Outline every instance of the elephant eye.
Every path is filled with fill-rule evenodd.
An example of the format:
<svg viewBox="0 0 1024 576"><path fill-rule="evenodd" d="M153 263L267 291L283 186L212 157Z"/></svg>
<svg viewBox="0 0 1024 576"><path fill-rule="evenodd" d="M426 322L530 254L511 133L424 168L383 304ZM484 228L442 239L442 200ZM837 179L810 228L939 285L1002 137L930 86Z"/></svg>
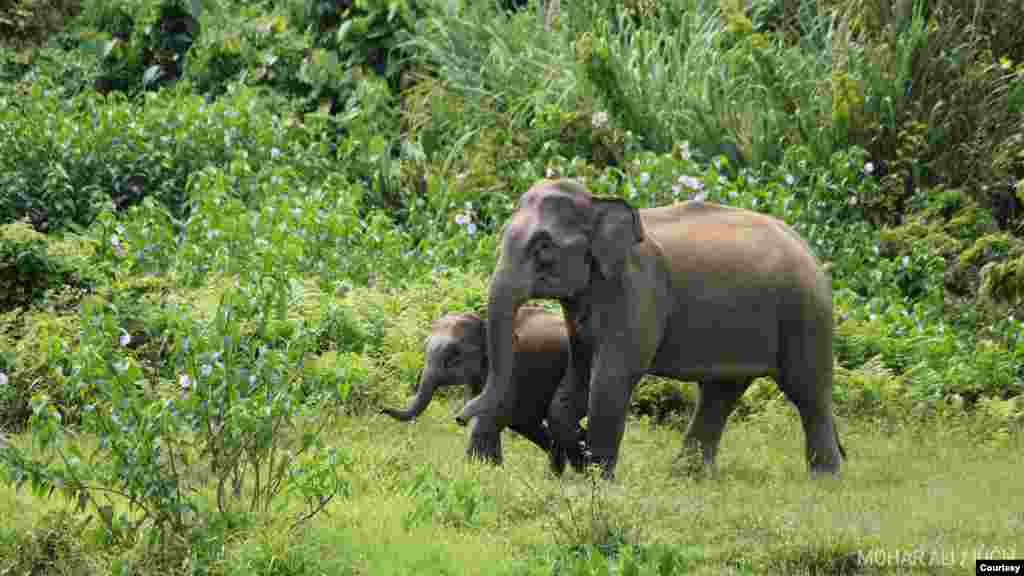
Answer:
<svg viewBox="0 0 1024 576"><path fill-rule="evenodd" d="M455 367L459 363L461 359L461 352L458 350L454 350L449 353L444 362L446 368L450 369Z"/></svg>
<svg viewBox="0 0 1024 576"><path fill-rule="evenodd" d="M548 236L541 236L535 243L533 249L534 254L537 259L543 262L549 262L554 260L557 247Z"/></svg>

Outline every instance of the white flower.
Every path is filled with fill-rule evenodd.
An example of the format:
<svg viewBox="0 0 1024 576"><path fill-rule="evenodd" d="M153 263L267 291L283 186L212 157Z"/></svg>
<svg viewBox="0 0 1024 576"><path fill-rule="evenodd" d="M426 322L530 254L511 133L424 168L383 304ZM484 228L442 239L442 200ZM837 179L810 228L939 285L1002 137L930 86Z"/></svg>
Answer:
<svg viewBox="0 0 1024 576"><path fill-rule="evenodd" d="M874 164L871 162L867 162L864 167L864 171L869 174L873 173L875 168Z"/></svg>
<svg viewBox="0 0 1024 576"><path fill-rule="evenodd" d="M646 186L650 181L650 174L646 172L644 172L640 174L639 181L641 186Z"/></svg>
<svg viewBox="0 0 1024 576"><path fill-rule="evenodd" d="M112 235L110 241L110 246L114 251L116 255L120 257L124 255L124 249L122 243L117 235Z"/></svg>
<svg viewBox="0 0 1024 576"><path fill-rule="evenodd" d="M206 377L210 375L212 371L212 367L208 364L204 364L201 368L200 371L202 375L202 376Z"/></svg>
<svg viewBox="0 0 1024 576"><path fill-rule="evenodd" d="M470 223L470 219L468 215L464 213L460 213L455 216L455 223L461 226L465 226Z"/></svg>
<svg viewBox="0 0 1024 576"><path fill-rule="evenodd" d="M592 115L592 126L597 129L605 127L608 123L608 116L607 112L603 111L599 111Z"/></svg>
<svg viewBox="0 0 1024 576"><path fill-rule="evenodd" d="M681 192L681 186L677 184L671 187L673 194L673 196L679 196Z"/></svg>
<svg viewBox="0 0 1024 576"><path fill-rule="evenodd" d="M131 343L132 339L129 333L123 332L119 339L119 342L122 347L127 347Z"/></svg>
<svg viewBox="0 0 1024 576"><path fill-rule="evenodd" d="M551 178L555 177L556 173L555 169L549 166L546 170L545 175L547 178Z"/></svg>
<svg viewBox="0 0 1024 576"><path fill-rule="evenodd" d="M181 374L179 377L179 386L184 390L191 389L191 379L188 374Z"/></svg>
<svg viewBox="0 0 1024 576"><path fill-rule="evenodd" d="M683 175L678 178L678 183L688 187L694 190L701 191L704 187L703 182L699 179L695 177L687 175Z"/></svg>
<svg viewBox="0 0 1024 576"><path fill-rule="evenodd" d="M471 222L467 225L467 231L469 235L473 235L477 232L477 227L475 223Z"/></svg>
<svg viewBox="0 0 1024 576"><path fill-rule="evenodd" d="M786 183L786 184L791 186L794 185L795 181L796 180L794 176L790 174L786 174L785 178L784 179Z"/></svg>
<svg viewBox="0 0 1024 576"><path fill-rule="evenodd" d="M0 386L5 386L7 385L9 381L8 377L5 372L0 372Z"/></svg>
<svg viewBox="0 0 1024 576"><path fill-rule="evenodd" d="M278 148L274 147L271 150L271 157L274 159L278 158L280 154L280 150Z"/></svg>

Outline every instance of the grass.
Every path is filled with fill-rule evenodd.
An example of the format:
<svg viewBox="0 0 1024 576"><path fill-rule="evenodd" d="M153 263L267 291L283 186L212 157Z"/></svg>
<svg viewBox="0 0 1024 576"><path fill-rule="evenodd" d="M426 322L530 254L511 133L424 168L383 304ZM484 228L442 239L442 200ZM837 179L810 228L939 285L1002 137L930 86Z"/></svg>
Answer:
<svg viewBox="0 0 1024 576"><path fill-rule="evenodd" d="M287 531L288 509L279 511L267 524L243 527L227 540L217 562L226 573L433 574L549 574L573 551L589 545L624 544L641 551L660 546L685 559L688 574L825 574L892 573L899 562L912 573L960 574L973 562L976 555L1022 555L1024 514L1011 503L1024 501L1019 471L1024 469L1024 451L1020 437L999 450L980 448L969 438L934 423L887 426L848 421L842 423L842 437L850 456L839 479L808 480L802 454L803 435L794 409L769 409L754 418L731 422L722 443L718 478L699 480L682 475L672 461L680 447L680 431L633 418L628 425L616 481L609 484L569 472L561 481L548 475L544 454L511 432L504 435L506 461L501 469L465 461L465 433L451 417L462 397L455 393L436 403L414 424L402 424L380 416L344 416L329 436L351 456L351 496L333 502L324 513L295 531ZM4 540L23 540L58 503L5 487L0 493L0 515L7 519ZM82 555L89 557L89 538L84 538Z"/></svg>

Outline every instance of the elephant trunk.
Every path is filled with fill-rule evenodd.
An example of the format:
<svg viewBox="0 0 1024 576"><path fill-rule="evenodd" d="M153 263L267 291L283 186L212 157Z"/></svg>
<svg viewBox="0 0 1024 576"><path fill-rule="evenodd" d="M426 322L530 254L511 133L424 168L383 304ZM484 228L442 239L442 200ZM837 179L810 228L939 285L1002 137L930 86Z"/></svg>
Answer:
<svg viewBox="0 0 1024 576"><path fill-rule="evenodd" d="M438 386L438 378L433 370L421 370L418 379L418 385L417 392L410 406L405 410L400 410L386 407L382 409L382 413L386 414L400 421L409 421L414 419L423 412L432 400L434 392Z"/></svg>
<svg viewBox="0 0 1024 576"><path fill-rule="evenodd" d="M456 420L463 427L475 417L485 417L492 422L501 415L511 412L506 408L515 404L516 387L512 385L515 367L515 320L519 308L530 296L529 272L507 267L503 262L506 258L502 256L491 280L486 330L489 367L485 386L481 393L466 403Z"/></svg>

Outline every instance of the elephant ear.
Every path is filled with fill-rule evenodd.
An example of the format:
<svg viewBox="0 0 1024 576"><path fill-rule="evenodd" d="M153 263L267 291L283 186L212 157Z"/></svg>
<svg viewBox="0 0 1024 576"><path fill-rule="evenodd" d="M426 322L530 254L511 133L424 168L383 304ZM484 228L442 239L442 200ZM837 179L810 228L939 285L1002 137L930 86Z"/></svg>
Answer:
<svg viewBox="0 0 1024 576"><path fill-rule="evenodd" d="M627 253L636 244L644 241L644 232L638 211L624 200L617 198L595 198L592 201L594 221L591 245L591 252L599 267L601 274L606 278L612 278L621 274Z"/></svg>

